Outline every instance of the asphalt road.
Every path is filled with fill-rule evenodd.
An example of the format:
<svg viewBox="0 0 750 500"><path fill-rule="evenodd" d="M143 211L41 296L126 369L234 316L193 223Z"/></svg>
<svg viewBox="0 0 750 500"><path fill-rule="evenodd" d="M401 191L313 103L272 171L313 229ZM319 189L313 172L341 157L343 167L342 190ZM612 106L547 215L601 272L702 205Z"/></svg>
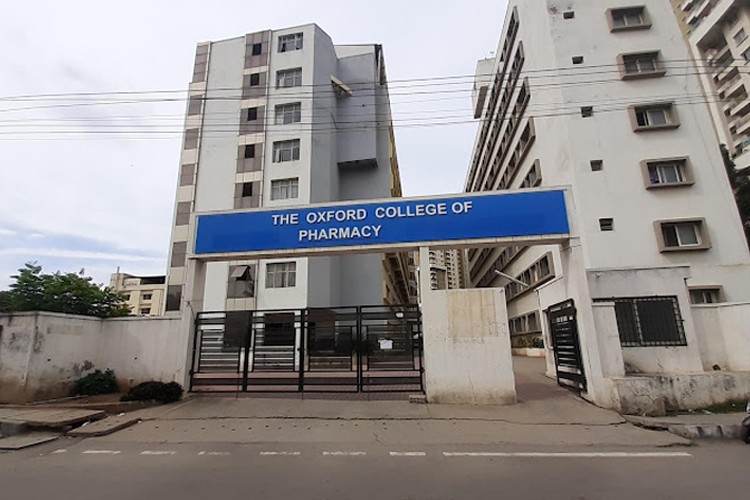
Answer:
<svg viewBox="0 0 750 500"><path fill-rule="evenodd" d="M367 442L304 443L150 442L68 438L25 450L0 454L0 495L1 499L110 500L156 499L209 500L236 498L259 499L494 499L519 498L592 499L674 498L678 499L747 498L750 487L750 446L737 442L703 442L695 446L652 447L642 446L550 446L526 444L456 444L457 439L444 440L438 436L405 446Z"/></svg>

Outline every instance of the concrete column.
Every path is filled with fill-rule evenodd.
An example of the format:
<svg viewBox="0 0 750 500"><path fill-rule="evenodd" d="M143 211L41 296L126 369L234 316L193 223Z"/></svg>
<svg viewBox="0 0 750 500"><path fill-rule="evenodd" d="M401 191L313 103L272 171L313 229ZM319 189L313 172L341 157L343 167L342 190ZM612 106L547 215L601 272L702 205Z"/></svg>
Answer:
<svg viewBox="0 0 750 500"><path fill-rule="evenodd" d="M179 330L181 338L178 345L185 350L185 369L183 377L183 387L189 387L190 381L190 371L193 361L193 350L196 329L195 320L199 312L203 311L203 303L206 275L206 262L196 259L188 259L186 269L186 283L183 290L181 309L181 318Z"/></svg>

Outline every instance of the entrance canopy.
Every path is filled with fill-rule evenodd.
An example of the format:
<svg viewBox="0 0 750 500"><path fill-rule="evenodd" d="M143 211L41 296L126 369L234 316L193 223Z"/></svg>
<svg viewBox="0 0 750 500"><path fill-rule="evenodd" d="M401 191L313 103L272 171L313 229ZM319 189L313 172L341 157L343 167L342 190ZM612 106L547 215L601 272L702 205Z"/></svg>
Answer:
<svg viewBox="0 0 750 500"><path fill-rule="evenodd" d="M564 188L520 191L467 194L425 198L392 198L362 202L310 205L281 209L266 208L222 213L197 214L197 228L193 258L218 261L293 256L317 256L350 253L368 253L412 250L425 246L433 248L455 248L521 244L525 245L559 243L570 238Z"/></svg>

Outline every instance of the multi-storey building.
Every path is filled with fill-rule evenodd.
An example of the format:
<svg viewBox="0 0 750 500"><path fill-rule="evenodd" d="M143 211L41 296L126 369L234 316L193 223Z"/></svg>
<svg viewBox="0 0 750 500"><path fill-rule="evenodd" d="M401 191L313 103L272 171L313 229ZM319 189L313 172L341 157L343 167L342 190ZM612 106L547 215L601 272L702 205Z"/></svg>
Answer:
<svg viewBox="0 0 750 500"><path fill-rule="evenodd" d="M166 289L165 282L165 276L136 276L124 273L119 272L111 274L110 284L110 288L114 291L124 295L133 315L142 316L157 316L162 314Z"/></svg>
<svg viewBox="0 0 750 500"><path fill-rule="evenodd" d="M750 98L747 93L750 88L750 75L747 70L750 66L750 2L743 0L671 0L676 15L682 27L695 58L694 68L685 67L685 71L695 71L701 78L719 139L733 156L737 169L743 169L750 166ZM681 66L686 66L681 62L675 62Z"/></svg>
<svg viewBox="0 0 750 500"><path fill-rule="evenodd" d="M429 251L430 261L430 272L431 288L435 290L454 289L466 288L463 265L463 251L458 249L438 250L432 249Z"/></svg>
<svg viewBox="0 0 750 500"><path fill-rule="evenodd" d="M289 207L314 203L402 196L392 125L383 51L380 45L334 45L329 36L315 24L277 30L263 31L225 40L201 43L197 47L192 81L190 85L168 272L167 313L180 309L190 237L194 234L192 213L198 212ZM295 308L410 301L408 256L404 254L375 254L233 262L208 263L203 310L237 310Z"/></svg>
<svg viewBox="0 0 750 500"><path fill-rule="evenodd" d="M750 301L750 258L705 100L685 97L704 95L697 71L669 65L670 61L688 61L692 58L670 4L662 1L584 0L565 2L550 0L511 0L495 59L479 61L474 93L475 113L480 122L465 188L466 192L568 185L572 236L568 245L473 249L468 252L468 273L473 286L505 286L511 334L543 333L548 346L552 327L542 313L563 302L574 307L582 353L584 366L593 380L638 372L668 374L710 371L713 364L732 369L732 364L710 349L733 333L709 322L707 313L729 309L697 304ZM599 402L618 392L599 385ZM574 312L562 317L565 322L575 317ZM511 282L496 271L517 279Z"/></svg>

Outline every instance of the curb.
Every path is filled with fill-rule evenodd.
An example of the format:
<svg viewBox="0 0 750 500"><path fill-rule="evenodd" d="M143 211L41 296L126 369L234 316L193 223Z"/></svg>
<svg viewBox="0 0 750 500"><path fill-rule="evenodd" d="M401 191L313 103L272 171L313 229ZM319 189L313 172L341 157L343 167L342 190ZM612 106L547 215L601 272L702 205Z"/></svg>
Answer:
<svg viewBox="0 0 750 500"><path fill-rule="evenodd" d="M739 439L741 426L740 424L683 424L660 421L655 421L636 416L623 415L623 417L632 424L646 429L666 431L688 439Z"/></svg>

